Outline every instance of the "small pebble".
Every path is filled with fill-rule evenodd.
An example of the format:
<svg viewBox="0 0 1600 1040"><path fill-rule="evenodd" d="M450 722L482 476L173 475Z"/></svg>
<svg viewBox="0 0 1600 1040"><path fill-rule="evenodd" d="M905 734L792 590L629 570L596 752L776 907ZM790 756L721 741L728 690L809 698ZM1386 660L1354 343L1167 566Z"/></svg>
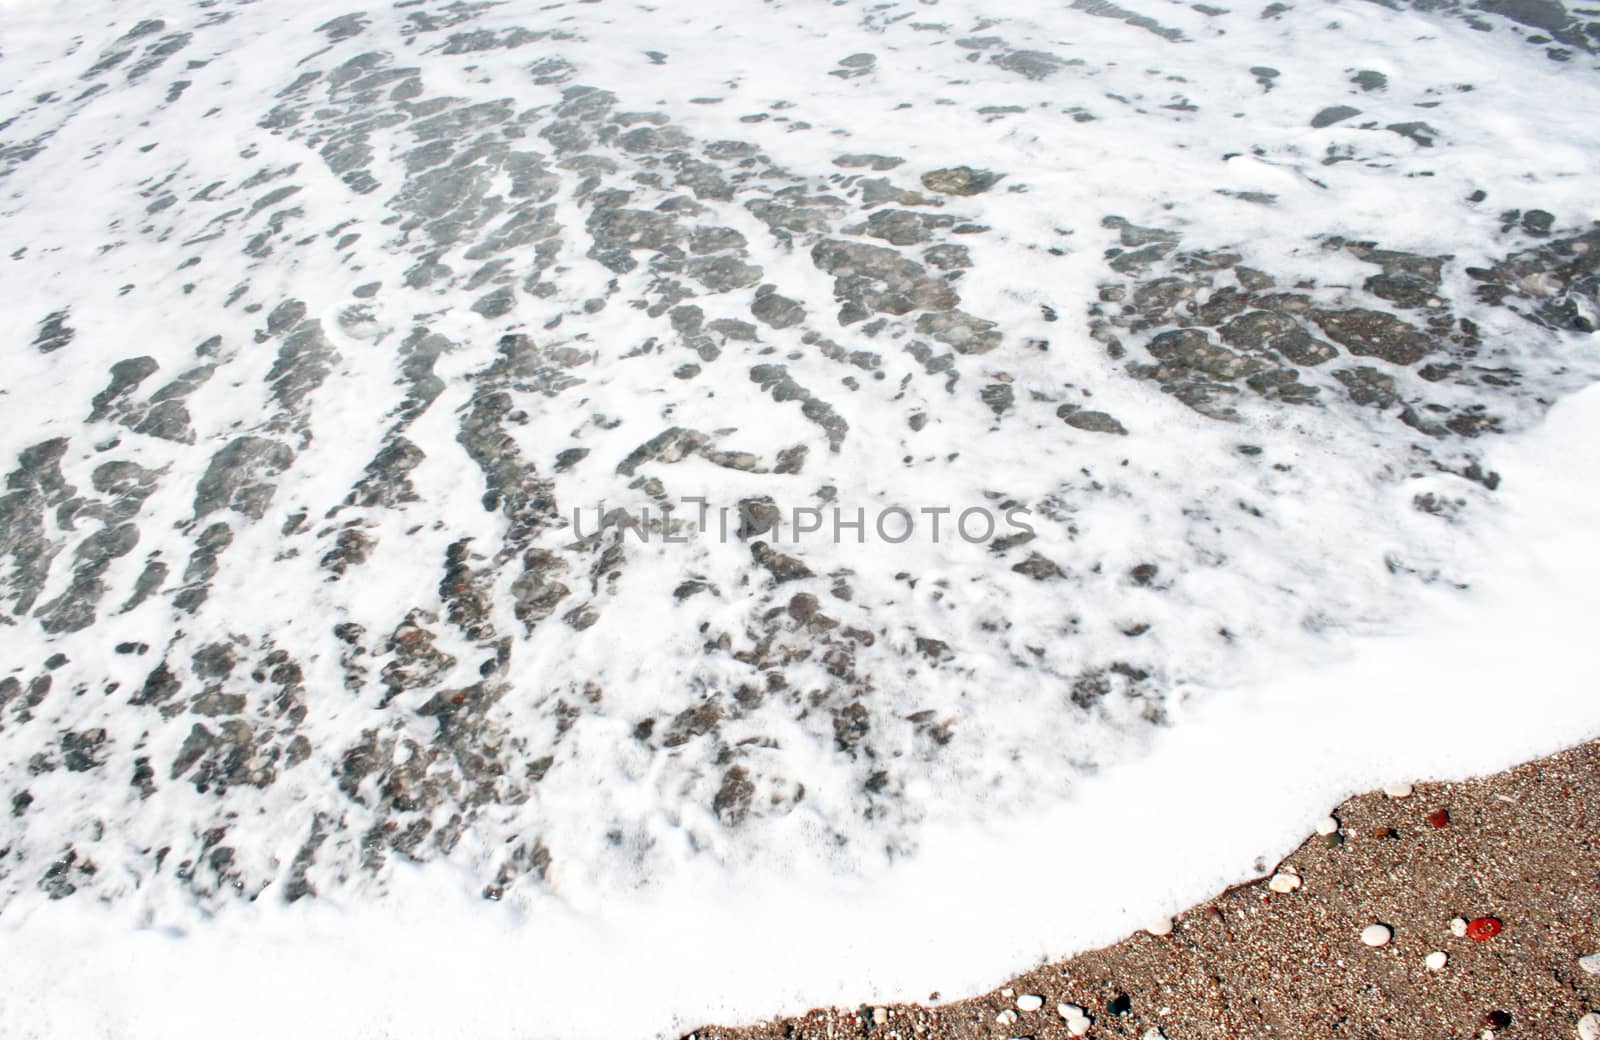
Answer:
<svg viewBox="0 0 1600 1040"><path fill-rule="evenodd" d="M1018 1022L1018 1016L1016 1012L1010 1009L1006 1009L997 1014L995 1019L996 1023L1003 1025L1010 1025Z"/></svg>
<svg viewBox="0 0 1600 1040"><path fill-rule="evenodd" d="M1600 975L1600 953L1596 953L1581 957L1578 960L1579 967L1586 973L1590 975Z"/></svg>
<svg viewBox="0 0 1600 1040"><path fill-rule="evenodd" d="M1338 832L1340 828L1339 821L1334 817L1330 815L1317 824L1316 829L1317 835L1326 836L1334 834Z"/></svg>
<svg viewBox="0 0 1600 1040"><path fill-rule="evenodd" d="M1073 1004L1064 1003L1058 1005L1057 1012L1064 1020L1069 1033L1074 1036L1081 1036L1087 1033L1091 1027L1092 1021L1083 1008Z"/></svg>
<svg viewBox="0 0 1600 1040"><path fill-rule="evenodd" d="M1024 994L1016 997L1016 1006L1019 1011L1032 1013L1039 1010L1045 1004L1042 996L1034 994Z"/></svg>
<svg viewBox="0 0 1600 1040"><path fill-rule="evenodd" d="M1448 962L1448 954L1442 951L1435 951L1427 956L1424 962L1428 970L1436 972L1443 970Z"/></svg>
<svg viewBox="0 0 1600 1040"><path fill-rule="evenodd" d="M1600 1013L1590 1012L1582 1017L1577 1024L1577 1035L1580 1040L1600 1040Z"/></svg>
<svg viewBox="0 0 1600 1040"><path fill-rule="evenodd" d="M1436 829L1445 829L1451 824L1450 816L1447 809L1439 808L1430 813L1427 818L1430 825Z"/></svg>
<svg viewBox="0 0 1600 1040"><path fill-rule="evenodd" d="M1392 929L1385 925L1375 923L1365 927L1360 934L1361 942L1370 947L1381 947L1387 944L1391 939L1393 934Z"/></svg>
<svg viewBox="0 0 1600 1040"><path fill-rule="evenodd" d="M1302 881L1298 875L1285 872L1281 872L1274 875L1268 883L1269 889L1275 893L1286 894L1293 892L1301 887Z"/></svg>
<svg viewBox="0 0 1600 1040"><path fill-rule="evenodd" d="M1505 1029L1511 1024L1511 1015L1503 1010L1496 1009L1488 1012L1485 1016L1485 1023L1492 1029Z"/></svg>
<svg viewBox="0 0 1600 1040"><path fill-rule="evenodd" d="M1143 1036L1142 1040L1167 1040L1166 1036L1159 1027L1151 1027Z"/></svg>
<svg viewBox="0 0 1600 1040"><path fill-rule="evenodd" d="M1146 931L1153 936L1160 937L1170 935L1173 930L1173 923L1171 918L1163 918L1146 927Z"/></svg>
<svg viewBox="0 0 1600 1040"><path fill-rule="evenodd" d="M887 1023L888 1019L888 1013L886 1009L880 1007L872 1009L872 1018L874 1025L881 1026Z"/></svg>
<svg viewBox="0 0 1600 1040"><path fill-rule="evenodd" d="M1468 922L1465 918L1457 916L1452 918L1449 923L1450 932L1457 937L1466 937L1468 928Z"/></svg>
<svg viewBox="0 0 1600 1040"><path fill-rule="evenodd" d="M1501 932L1503 926L1500 920L1491 916L1485 916L1474 919L1467 924L1465 934L1475 941L1486 941Z"/></svg>
<svg viewBox="0 0 1600 1040"><path fill-rule="evenodd" d="M1409 783L1401 783L1388 785L1383 788L1384 794L1393 799L1400 799L1408 797L1413 793L1413 785Z"/></svg>

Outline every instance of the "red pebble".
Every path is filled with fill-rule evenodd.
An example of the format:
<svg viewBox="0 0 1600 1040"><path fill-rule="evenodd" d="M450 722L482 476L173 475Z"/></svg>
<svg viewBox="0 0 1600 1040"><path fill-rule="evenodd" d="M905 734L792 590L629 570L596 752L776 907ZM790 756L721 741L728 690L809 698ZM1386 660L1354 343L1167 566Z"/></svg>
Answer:
<svg viewBox="0 0 1600 1040"><path fill-rule="evenodd" d="M1467 926L1467 936L1476 941L1485 941L1500 933L1503 927L1502 921L1494 917L1487 916L1477 918L1469 922Z"/></svg>
<svg viewBox="0 0 1600 1040"><path fill-rule="evenodd" d="M1443 808L1439 808L1430 813L1427 818L1429 823L1436 829L1443 829L1449 826L1450 822L1450 816L1447 810Z"/></svg>

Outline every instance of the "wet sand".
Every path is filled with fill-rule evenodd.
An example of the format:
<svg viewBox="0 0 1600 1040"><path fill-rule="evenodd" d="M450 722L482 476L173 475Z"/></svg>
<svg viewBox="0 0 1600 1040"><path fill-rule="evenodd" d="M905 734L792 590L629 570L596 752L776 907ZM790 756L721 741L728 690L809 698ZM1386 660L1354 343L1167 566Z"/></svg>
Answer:
<svg viewBox="0 0 1600 1040"><path fill-rule="evenodd" d="M1404 1040L1480 1037L1572 1039L1584 1014L1600 1010L1600 975L1587 972L1578 959L1600 951L1600 740L1491 776L1457 782L1417 784L1407 797L1372 792L1351 798L1331 811L1341 827L1332 835L1312 834L1275 868L1182 913L1167 936L1139 932L1115 944L1021 974L981 996L945 1003L830 1009L742 1028L709 1027L689 1034L699 1040L750 1040L864 1037L1013 1038L1119 1037ZM1390 928L1393 937L1380 948L1363 944L1362 931L1375 923ZM1474 921L1470 935L1453 934L1451 921ZM1426 958L1441 951L1449 960L1437 971ZM1298 875L1298 889L1289 881L1270 882L1274 874ZM1065 1004L1080 1007L1093 1022L1073 1016Z"/></svg>

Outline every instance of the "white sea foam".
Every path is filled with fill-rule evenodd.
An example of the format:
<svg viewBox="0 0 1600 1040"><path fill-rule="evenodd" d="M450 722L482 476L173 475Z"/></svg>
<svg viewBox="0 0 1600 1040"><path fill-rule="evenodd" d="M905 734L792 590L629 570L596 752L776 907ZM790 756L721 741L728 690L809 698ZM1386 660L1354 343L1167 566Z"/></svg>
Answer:
<svg viewBox="0 0 1600 1040"><path fill-rule="evenodd" d="M1058 5L1018 4L996 23L981 4L715 4L487 9L472 28L556 30L536 48L447 56L391 11L350 41L326 42L324 4L241 5L204 33L187 94L164 103L176 67L73 104L71 119L32 96L81 94L83 67L144 17L198 30L203 13L155 1L84 8L69 26L46 7L0 3L5 144L39 138L45 149L0 182L7 295L0 459L53 435L79 437L62 465L85 487L108 439L165 481L141 511L141 542L105 578L123 596L149 553L186 560L195 487L215 446L268 414L274 350L253 340L264 318L217 302L246 281L251 303L303 298L341 354L309 413L309 437L263 522L238 526L204 608L191 618L158 603L46 641L30 621L6 630L6 673L25 679L56 650L91 692L119 682L123 695L69 697L65 679L31 726L111 733L105 773L32 770L35 728L0 729L4 794L29 789L38 806L16 826L15 856L93 848L95 887L51 902L32 869L7 877L0 919L0 1036L163 1038L222 1027L235 1037L641 1037L837 1004L973 992L1037 961L1105 943L1202 898L1291 849L1342 796L1374 785L1487 771L1600 734L1585 628L1600 607L1600 393L1600 339L1549 334L1507 310L1475 305L1466 268L1506 255L1501 209L1549 209L1569 228L1595 219L1600 92L1583 60L1561 65L1511 35L1370 4L1303 5L1274 19L1138 2L1188 42ZM873 632L871 722L885 743L870 764L836 749L829 715L783 704L725 722L721 741L649 748L631 735L640 717L670 718L745 672L703 654L704 631L742 633L757 607L783 607L739 545L630 545L627 579L594 594L601 620L582 632L553 623L516 637L505 731L557 759L529 801L487 809L450 856L417 866L395 855L376 877L325 864L316 897L287 906L276 896L313 812L355 814L330 849L362 840L363 810L330 789L339 754L380 718L371 686L346 698L336 651L307 657L312 760L265 790L234 786L225 805L172 776L148 805L123 788L139 756L170 763L188 732L122 704L154 663L112 652L124 640L187 651L222 632L268 633L282 645L324 646L333 618L389 633L410 604L438 605L439 561L458 538L494 546L506 524L481 506L482 477L455 448L460 418L503 330L466 311L474 295L411 288L383 192L352 195L305 141L257 125L300 66L322 70L365 49L419 65L429 94L552 106L563 88L530 83L529 62L557 53L627 110L663 112L698 141L749 140L818 194L846 151L905 157L895 183L916 189L916 172L968 162L1007 174L990 194L949 206L991 229L962 239L976 262L958 284L967 310L1002 323L1002 352L959 359L959 397L899 350L848 327L826 330L849 349L881 350L887 378L875 382L763 329L798 379L837 406L851 430L838 456L797 408L751 391L745 365L676 383L681 356L641 347L661 326L621 298L597 316L575 317L613 278L569 242L553 297L522 297L503 325L594 352L581 393L519 396L534 420L514 437L543 471L580 439L598 465L562 478L563 505L649 504L613 467L666 425L728 432L722 446L763 456L810 439L805 483L685 460L670 471L671 491L726 503L759 493L799 506L828 484L844 508L987 504L997 492L1039 507L1037 550L1074 574L1068 592L1016 575L987 548L955 540L795 548L819 575L848 575L855 599L822 607ZM1498 406L1513 433L1476 442L1498 491L1430 468L1378 412L1250 407L1239 425L1211 421L1124 372L1084 331L1115 237L1106 214L1183 233L1185 248L1232 248L1282 283L1354 288L1375 269L1324 246L1331 233L1422 253L1452 253L1442 291L1522 375ZM407 432L430 456L412 475L422 506L362 514L378 546L359 578L327 583L322 535L283 533L294 509L321 518L360 478L394 412L395 340L423 317L458 345L438 360L443 396ZM113 360L148 354L168 379L215 333L223 372L189 398L200 451L83 422ZM250 261L224 208L194 201L209 181L297 165L307 237L353 218L369 239L345 252L323 242ZM239 863L272 880L255 901L188 889L150 862L176 836L175 862L204 850L200 825L225 822ZM741 231L770 279L831 325L832 280L739 205L706 218ZM730 829L711 810L726 747L737 747L773 809ZM1080 710L1070 693L1081 672L1136 654L1152 692ZM479 897L509 843L534 834L553 854L545 881ZM1074 63L1037 82L994 63L985 35ZM1057 401L1092 403L1127 426L1127 438L1062 432ZM31 349L40 316L68 305L79 340L54 354ZM413 141L387 126L374 131L374 171L395 180ZM1002 370L1027 409L997 421L975 392ZM555 703L588 681L605 695L562 737ZM936 756L898 724L922 710L954 725ZM440 689L473 682L485 651L462 638ZM370 322L339 323L356 285L383 279ZM1412 509L1424 492L1463 500L1457 524ZM690 571L732 594L672 605ZM1386 72L1386 91L1351 96L1354 68ZM829 76L847 54L876 54L870 76ZM1311 115L1341 101L1367 111L1315 130ZM919 636L954 648L938 667L918 657ZM1431 149L1383 127L1426 120ZM1159 564L1159 591L1126 580L1138 563ZM570 191L554 201L569 228L586 220ZM793 666L796 689L827 681L819 664ZM72 585L66 565L52 569L41 603ZM864 800L862 783L881 768L890 792ZM436 723L416 716L404 731L425 744ZM905 416L920 407L932 418L914 439ZM169 178L182 201L151 212ZM492 620L522 633L502 600ZM1279 69L1268 92L1249 69Z"/></svg>
<svg viewBox="0 0 1600 1040"><path fill-rule="evenodd" d="M1587 623L1600 607L1600 553L1587 535L1600 518L1600 387L1561 402L1537 434L1501 445L1493 457L1506 478L1505 513L1494 532L1498 555L1471 596L1446 599L1402 637L1361 639L1341 664L1312 672L1285 661L1277 678L1254 688L1219 691L1137 757L1108 769L1059 804L1029 817L940 828L910 861L848 880L813 870L736 874L690 865L650 891L624 894L578 910L546 904L522 913L474 899L449 867L398 868L386 898L232 905L210 919L177 905L156 913L67 901L7 915L0 1009L6 1035L162 1037L223 1024L240 1039L284 1035L376 1037L599 1037L667 1035L708 1021L743 1022L835 1001L844 1005L976 992L1035 962L1105 943L1256 871L1304 839L1321 813L1347 794L1387 781L1455 778L1496 769L1600 734L1600 715L1586 663Z"/></svg>

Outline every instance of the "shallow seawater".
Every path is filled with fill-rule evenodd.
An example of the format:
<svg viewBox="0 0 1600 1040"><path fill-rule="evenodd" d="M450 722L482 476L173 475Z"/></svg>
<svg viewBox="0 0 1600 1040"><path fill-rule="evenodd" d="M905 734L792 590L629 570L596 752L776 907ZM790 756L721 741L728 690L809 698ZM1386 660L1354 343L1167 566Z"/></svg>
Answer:
<svg viewBox="0 0 1600 1040"><path fill-rule="evenodd" d="M1338 796L1389 780L1490 770L1600 733L1578 659L1593 606L1600 246L1597 34L1586 14L1345 3L1229 9L1175 3L1020 5L998 18L977 3L442 4L344 12L312 4L92 4L70 23L22 3L0 4L0 227L5 230L0 525L0 923L7 929L0 1034L166 1036L249 1006L242 1035L652 1036L830 1003L955 995L1173 912L1287 849ZM174 978L191 994L181 1005L152 997Z"/></svg>

